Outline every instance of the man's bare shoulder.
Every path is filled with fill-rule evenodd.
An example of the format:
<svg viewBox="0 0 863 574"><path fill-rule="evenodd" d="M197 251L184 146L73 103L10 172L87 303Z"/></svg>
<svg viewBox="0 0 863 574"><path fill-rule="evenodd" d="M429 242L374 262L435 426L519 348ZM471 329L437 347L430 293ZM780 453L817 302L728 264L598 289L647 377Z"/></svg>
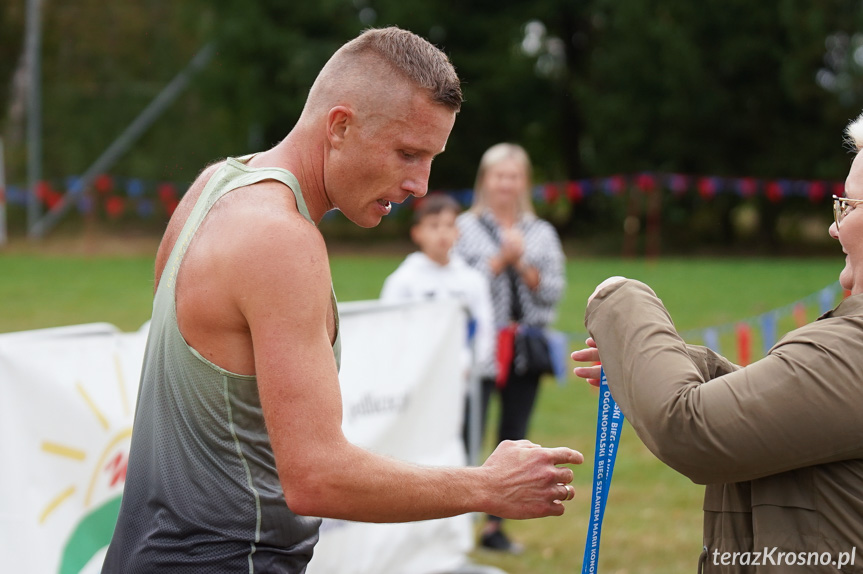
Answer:
<svg viewBox="0 0 863 574"><path fill-rule="evenodd" d="M233 192L211 214L211 228L219 228L227 232L219 234L219 248L229 268L243 270L246 274L280 285L311 281L316 284L319 280L329 283L329 272L326 245L317 227L300 213L290 190L283 184L273 181L264 181ZM311 288L319 288L319 285L310 285Z"/></svg>
<svg viewBox="0 0 863 574"><path fill-rule="evenodd" d="M264 180L233 191L214 205L212 212L218 218L228 218L238 225L246 223L252 226L246 230L255 235L268 237L277 232L288 234L296 240L308 237L323 241L321 234L315 225L300 212L294 195L291 189L283 183L273 180Z"/></svg>
<svg viewBox="0 0 863 574"><path fill-rule="evenodd" d="M158 285L164 267L178 237L184 225L208 181L212 176L225 162L224 160L212 164L204 168L183 196L180 202L171 217L157 251L155 263L155 284Z"/></svg>
<svg viewBox="0 0 863 574"><path fill-rule="evenodd" d="M219 255L214 260L239 269L264 261L275 267L291 261L295 253L321 253L326 266L326 248L323 238L314 224L303 217L298 208L292 190L282 183L270 179L233 190L218 200L209 212L195 235L194 243L206 245L205 251ZM167 259L184 225L208 182L225 163L219 162L204 169L189 189L171 219L157 253L157 277Z"/></svg>

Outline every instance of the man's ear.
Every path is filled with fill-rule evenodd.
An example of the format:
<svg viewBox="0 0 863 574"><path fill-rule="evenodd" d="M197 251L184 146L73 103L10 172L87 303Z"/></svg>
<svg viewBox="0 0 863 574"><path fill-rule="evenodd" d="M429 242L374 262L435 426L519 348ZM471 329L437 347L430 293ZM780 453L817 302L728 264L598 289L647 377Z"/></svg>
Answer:
<svg viewBox="0 0 863 574"><path fill-rule="evenodd" d="M337 106L329 110L327 117L327 136L332 148L339 149L344 142L347 130L353 119L354 115L352 110L345 106Z"/></svg>

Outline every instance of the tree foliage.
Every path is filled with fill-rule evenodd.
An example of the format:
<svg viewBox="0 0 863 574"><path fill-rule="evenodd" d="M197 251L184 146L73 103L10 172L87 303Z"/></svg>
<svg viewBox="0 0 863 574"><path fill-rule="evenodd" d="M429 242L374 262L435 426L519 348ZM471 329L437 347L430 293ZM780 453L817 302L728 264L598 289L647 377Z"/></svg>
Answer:
<svg viewBox="0 0 863 574"><path fill-rule="evenodd" d="M470 188L481 152L498 141L516 141L529 149L540 182L652 171L772 178L842 179L848 160L841 152L842 128L863 106L863 35L857 32L863 8L852 0L749 2L742 0L583 0L428 0L419 3L400 0L319 0L313 3L278 0L133 0L107 4L93 0L44 1L44 117L46 177L58 178L82 172L204 44L215 40L219 53L195 84L153 128L115 170L140 177L190 179L204 163L225 155L236 155L269 147L284 137L299 116L309 86L331 53L366 27L397 25L429 38L449 55L462 79L466 100L445 152L435 163L432 188ZM0 82L8 83L23 46L24 0L11 0L0 9ZM557 214L559 224L576 232L588 218L602 215L604 207L588 204ZM22 178L23 152L12 152L10 175ZM716 202L717 219L726 221L736 202ZM9 109L9 89L0 94L1 109ZM3 129L6 136L15 126L8 112ZM761 207L769 220L772 206Z"/></svg>

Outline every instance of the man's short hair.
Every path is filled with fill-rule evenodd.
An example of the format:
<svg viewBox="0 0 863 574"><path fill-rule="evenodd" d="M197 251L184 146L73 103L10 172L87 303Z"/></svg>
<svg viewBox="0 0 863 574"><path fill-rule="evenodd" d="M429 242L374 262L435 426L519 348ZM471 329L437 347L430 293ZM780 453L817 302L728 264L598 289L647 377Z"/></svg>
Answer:
<svg viewBox="0 0 863 574"><path fill-rule="evenodd" d="M443 193L438 192L429 195L419 200L415 206L413 220L414 224L419 224L425 217L438 214L445 211L451 211L457 215L462 211L461 205L451 196Z"/></svg>
<svg viewBox="0 0 863 574"><path fill-rule="evenodd" d="M428 92L432 101L456 112L460 110L463 98L459 79L451 62L443 52L428 41L409 31L394 26L380 29L367 29L356 38L343 46L339 52L357 55L370 52L379 56L412 83Z"/></svg>

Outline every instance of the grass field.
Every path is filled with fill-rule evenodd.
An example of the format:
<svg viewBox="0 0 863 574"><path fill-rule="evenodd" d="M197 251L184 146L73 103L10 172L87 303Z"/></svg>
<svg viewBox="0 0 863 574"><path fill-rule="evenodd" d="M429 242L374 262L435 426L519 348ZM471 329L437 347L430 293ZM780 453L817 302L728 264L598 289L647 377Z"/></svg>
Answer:
<svg viewBox="0 0 863 574"><path fill-rule="evenodd" d="M639 261L571 258L567 267L568 289L560 308L558 328L569 333L582 333L584 302L597 283L611 274L641 279L651 285L665 303L681 331L736 321L795 301L835 281L842 264L839 255L834 259L740 259ZM135 330L150 317L152 284L152 255L97 256L43 255L30 251L12 250L0 254L0 332L101 321L113 323L124 330ZM701 489L662 465L643 446L628 426L623 434L603 531L600 567L603 574L652 572L666 574L694 572L701 545ZM566 385L544 382L529 438L544 445L565 445L581 450L586 456L584 467L576 470L577 495L564 517L509 523L509 532L529 548L521 557L500 557L477 551L476 561L499 566L511 574L569 574L580 571L587 522L597 399L595 391L573 377ZM334 255L332 261L333 279L340 301L375 298L386 275L399 265L401 254L384 255ZM780 333L791 328L790 319L780 324ZM731 342L723 341L723 348L733 349ZM752 356L760 355L756 344Z"/></svg>

